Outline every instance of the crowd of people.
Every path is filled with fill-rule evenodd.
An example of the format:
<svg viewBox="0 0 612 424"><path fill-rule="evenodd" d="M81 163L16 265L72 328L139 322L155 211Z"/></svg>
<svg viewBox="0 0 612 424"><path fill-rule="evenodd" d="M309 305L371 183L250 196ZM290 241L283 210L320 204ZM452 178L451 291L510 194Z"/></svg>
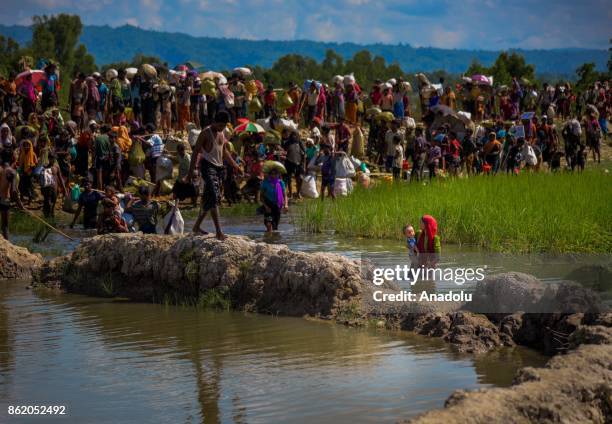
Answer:
<svg viewBox="0 0 612 424"><path fill-rule="evenodd" d="M237 68L228 76L214 72L199 74L183 65L171 70L150 65L87 75L79 72L67 87L61 87L57 65L49 64L41 71L26 71L16 80L0 80L1 125L0 130L0 206L3 236L8 234L8 210L12 201L22 208L32 208L41 196L44 217L53 220L59 195L64 209L74 208L73 227L83 213L83 227L102 233L138 230L153 234L162 220L164 206L153 198L164 194L175 198L174 212L180 201L202 197L201 210L192 230L200 234L202 221L210 211L218 238L224 238L219 221L219 207L223 199L231 204L244 200L260 203L267 231L275 230L292 197L334 197L350 193L354 179L367 188L372 170L378 167L399 180L417 181L442 175L516 173L524 169L584 169L589 150L595 162L601 160L600 146L608 133L607 119L612 109L612 94L608 81L597 82L583 93L573 93L570 84L544 85L540 91L532 83L514 78L510 87L496 87L484 76L468 77L459 85L433 84L419 74L417 92L402 78L375 82L368 92L351 75L337 76L328 83L312 80L282 88L261 84L247 68ZM59 106L60 90L68 90L68 104Z"/></svg>

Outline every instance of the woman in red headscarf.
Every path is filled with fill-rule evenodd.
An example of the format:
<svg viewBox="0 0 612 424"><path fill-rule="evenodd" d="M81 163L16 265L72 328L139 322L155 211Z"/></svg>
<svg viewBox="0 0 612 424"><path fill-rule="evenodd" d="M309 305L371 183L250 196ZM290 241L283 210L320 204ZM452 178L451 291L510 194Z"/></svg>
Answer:
<svg viewBox="0 0 612 424"><path fill-rule="evenodd" d="M441 245L440 238L437 234L438 227L436 219L429 215L425 215L421 218L420 225L420 230L417 235L417 247L421 264L432 268L437 262L438 256L441 252Z"/></svg>

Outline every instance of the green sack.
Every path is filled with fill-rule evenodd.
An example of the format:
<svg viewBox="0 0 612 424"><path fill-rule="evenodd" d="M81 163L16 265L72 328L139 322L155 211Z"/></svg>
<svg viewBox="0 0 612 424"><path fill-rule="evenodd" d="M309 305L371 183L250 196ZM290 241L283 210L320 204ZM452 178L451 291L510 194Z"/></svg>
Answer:
<svg viewBox="0 0 612 424"><path fill-rule="evenodd" d="M248 107L248 112L251 113L257 113L261 111L263 107L260 98L256 96L249 102Z"/></svg>
<svg viewBox="0 0 612 424"><path fill-rule="evenodd" d="M291 97L287 91L284 91L277 101L277 107L278 109L283 111L293 106L293 101Z"/></svg>
<svg viewBox="0 0 612 424"><path fill-rule="evenodd" d="M142 147L141 142L134 142L130 151L128 155L128 161L131 166L135 167L143 164L146 158L145 153Z"/></svg>
<svg viewBox="0 0 612 424"><path fill-rule="evenodd" d="M216 97L216 86L215 82L209 79L205 79L201 84L200 88L201 92L208 96L211 96Z"/></svg>

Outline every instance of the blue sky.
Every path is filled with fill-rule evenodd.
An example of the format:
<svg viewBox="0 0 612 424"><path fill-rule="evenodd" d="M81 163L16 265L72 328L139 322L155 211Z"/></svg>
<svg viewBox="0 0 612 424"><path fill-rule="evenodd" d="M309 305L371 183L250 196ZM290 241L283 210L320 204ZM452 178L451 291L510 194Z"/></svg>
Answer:
<svg viewBox="0 0 612 424"><path fill-rule="evenodd" d="M305 39L321 41L349 41L359 43L408 43L414 46L430 46L451 48L499 49L512 47L533 48L552 48L573 47L606 48L612 35L612 4L607 0L545 0L541 1L521 0L438 0L330 0L326 1L292 0L129 0L2 0L3 6L0 11L0 24L29 24L32 14L78 13L86 24L105 24L116 26L128 23L143 28L205 36L282 40Z"/></svg>

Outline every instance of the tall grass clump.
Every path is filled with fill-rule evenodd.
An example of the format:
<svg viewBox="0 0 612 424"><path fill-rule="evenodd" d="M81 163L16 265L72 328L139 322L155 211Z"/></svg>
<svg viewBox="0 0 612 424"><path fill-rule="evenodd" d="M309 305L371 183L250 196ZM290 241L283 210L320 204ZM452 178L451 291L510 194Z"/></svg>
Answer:
<svg viewBox="0 0 612 424"><path fill-rule="evenodd" d="M301 208L297 220L300 229L310 232L334 231L339 234L360 237L402 239L402 226L411 222L417 229L421 215L428 214L437 218L442 241L448 243L476 245L492 251L509 252L612 252L612 178L598 169L581 173L523 173L517 176L508 175L480 176L468 178L440 179L430 184L401 182L395 183L379 183L369 189L357 188L350 196L332 201L309 201Z"/></svg>

